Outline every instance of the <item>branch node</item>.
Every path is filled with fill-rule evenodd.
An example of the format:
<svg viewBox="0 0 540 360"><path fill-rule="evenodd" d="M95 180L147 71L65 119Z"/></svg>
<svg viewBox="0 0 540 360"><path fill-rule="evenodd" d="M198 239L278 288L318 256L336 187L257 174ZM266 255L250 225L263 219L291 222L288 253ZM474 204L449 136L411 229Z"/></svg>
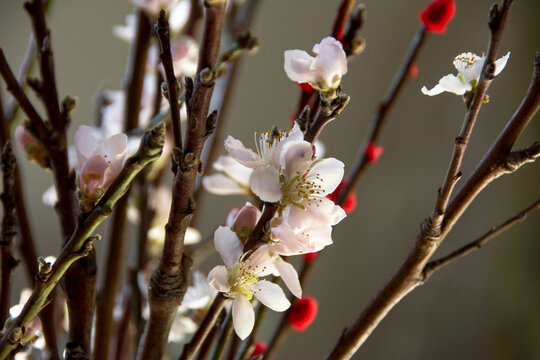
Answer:
<svg viewBox="0 0 540 360"><path fill-rule="evenodd" d="M184 79L185 88L184 95L186 101L190 100L192 98L193 90L194 85L193 80L194 79L189 76L185 76Z"/></svg>
<svg viewBox="0 0 540 360"><path fill-rule="evenodd" d="M217 110L214 110L208 115L206 123L206 128L207 132L206 134L207 136L213 133L214 130L216 126L217 113L218 114Z"/></svg>
<svg viewBox="0 0 540 360"><path fill-rule="evenodd" d="M198 166L199 162L199 160L196 155L190 152L190 153L185 154L181 162L180 163L180 169L184 172L188 172L194 169Z"/></svg>
<svg viewBox="0 0 540 360"><path fill-rule="evenodd" d="M214 85L216 78L215 70L211 67L204 67L199 73L199 80L202 86L207 87L211 87Z"/></svg>
<svg viewBox="0 0 540 360"><path fill-rule="evenodd" d="M491 7L489 15L489 20L488 24L491 31L491 32L495 32L499 27L500 22L499 20L500 10L499 5L496 3Z"/></svg>
<svg viewBox="0 0 540 360"><path fill-rule="evenodd" d="M39 280L44 283L48 280L51 274L52 266L52 264L48 262L42 257L38 257L38 274L36 275L38 279Z"/></svg>
<svg viewBox="0 0 540 360"><path fill-rule="evenodd" d="M14 345L20 342L21 339L24 332L23 331L21 328L22 327L16 327L9 332L7 336L7 339L10 344Z"/></svg>
<svg viewBox="0 0 540 360"><path fill-rule="evenodd" d="M496 67L495 63L492 62L488 64L487 65L485 69L485 78L488 80L493 80L495 76L495 73Z"/></svg>

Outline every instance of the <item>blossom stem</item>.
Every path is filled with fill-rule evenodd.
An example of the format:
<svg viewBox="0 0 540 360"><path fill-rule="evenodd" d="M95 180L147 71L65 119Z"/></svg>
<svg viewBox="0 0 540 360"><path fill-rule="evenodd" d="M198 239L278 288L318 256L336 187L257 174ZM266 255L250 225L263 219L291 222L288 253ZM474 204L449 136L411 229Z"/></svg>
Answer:
<svg viewBox="0 0 540 360"><path fill-rule="evenodd" d="M210 307L201 323L189 343L184 346L182 353L179 358L179 360L188 360L193 359L203 342L209 333L212 327L216 321L222 309L226 303L229 299L225 297L222 293L218 293L214 299Z"/></svg>
<svg viewBox="0 0 540 360"><path fill-rule="evenodd" d="M127 160L121 172L92 210L81 219L79 225L62 250L49 272L42 270L38 273L34 291L24 306L20 314L9 327L0 341L0 360L5 360L9 353L18 343L19 336L22 330L40 311L47 302L52 291L71 265L80 258L88 255L93 248L91 243L98 237L92 237L93 231L111 214L112 208L123 195L136 175L148 164L160 156L164 139L164 125L150 130L143 137L138 151Z"/></svg>
<svg viewBox="0 0 540 360"><path fill-rule="evenodd" d="M424 26L420 25L413 37L406 53L390 85L386 94L381 102L378 106L372 121L369 133L356 156L351 172L350 180L343 190L338 198L338 203L342 204L349 193L355 189L358 183L369 167L371 163L366 155L366 149L369 143L376 143L387 120L391 111L403 89L409 73L411 65L416 61L422 49L425 42L427 33Z"/></svg>
<svg viewBox="0 0 540 360"><path fill-rule="evenodd" d="M221 327L221 332L216 344L214 351L211 358L213 360L220 360L226 345L229 340L232 333L233 327L232 311L230 310L224 323Z"/></svg>
<svg viewBox="0 0 540 360"><path fill-rule="evenodd" d="M332 35L336 40L342 41L344 36L345 27L349 18L349 17L354 9L357 0L342 0L342 1L338 9L337 15L334 22L332 29Z"/></svg>

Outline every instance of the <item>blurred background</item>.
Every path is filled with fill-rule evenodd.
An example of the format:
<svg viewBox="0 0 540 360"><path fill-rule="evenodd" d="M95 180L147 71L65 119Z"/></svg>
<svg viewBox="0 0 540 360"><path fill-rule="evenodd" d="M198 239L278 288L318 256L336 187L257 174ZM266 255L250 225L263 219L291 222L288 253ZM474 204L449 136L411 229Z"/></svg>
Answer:
<svg viewBox="0 0 540 360"><path fill-rule="evenodd" d="M460 130L465 108L460 97L447 93L432 98L422 95L420 89L424 84L430 88L444 75L455 72L451 62L456 55L470 51L480 54L486 50L489 38L487 19L492 0L457 1L457 12L445 35L429 35L418 63L419 75L409 82L393 110L380 141L385 150L379 162L358 185L358 208L338 225L333 232L334 245L326 248L303 291L319 300L319 315L314 324L303 334L293 332L278 355L278 359L321 359L330 351L343 329L351 323L401 263L413 243L421 222L432 211L437 189L442 183L453 148L453 140ZM480 250L438 272L428 282L401 301L374 332L354 358L362 359L540 359L540 213L534 215L497 238ZM274 125L284 128L297 103L299 91L283 72L283 51L296 48L308 50L329 33L340 0L260 0L261 4L251 32L262 41L259 52L244 59L230 106L225 134L231 134L251 147L254 131L270 129ZM49 16L60 96L77 96L78 102L70 132L72 136L78 125L91 122L93 96L101 87L120 89L129 46L111 35L111 27L123 23L125 16L133 11L128 0L107 1L55 0ZM428 0L366 0L367 18L361 34L367 41L367 49L350 63L348 73L343 79L343 89L352 99L340 117L326 128L320 137L326 146L328 157L337 157L349 167L367 131L377 104L383 96L418 25L418 14ZM528 86L535 53L540 44L540 1L522 0L514 4L501 47L500 56L511 50L509 63L489 89L490 102L483 106L464 161L463 175L468 176L517 108ZM518 173L499 178L483 192L467 211L438 251L437 258L476 238L532 203L540 194L540 167L537 163L524 166ZM60 241L55 212L41 203L41 195L52 183L52 176L19 156L32 221L41 255L58 255ZM31 27L20 0L2 0L0 4L0 45L15 71L22 61ZM204 237L225 219L227 210L246 201L240 197L222 197L206 194L200 208L199 229ZM517 147L521 148L539 140L540 126L538 115L518 141ZM280 316L269 311L260 338L268 341ZM221 261L216 254L203 264L206 271ZM17 284L22 286L26 281L19 266ZM181 348L171 347L171 357L176 358ZM99 261L103 246L97 243ZM2 83L2 93L5 101L8 97Z"/></svg>

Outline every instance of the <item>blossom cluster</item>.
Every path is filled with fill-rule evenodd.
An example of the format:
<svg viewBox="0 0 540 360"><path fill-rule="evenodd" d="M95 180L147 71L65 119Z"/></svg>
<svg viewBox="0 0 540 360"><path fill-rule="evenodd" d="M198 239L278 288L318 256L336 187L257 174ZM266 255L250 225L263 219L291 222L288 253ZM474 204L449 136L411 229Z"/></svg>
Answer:
<svg viewBox="0 0 540 360"><path fill-rule="evenodd" d="M294 296L301 298L302 292L296 269L281 257L317 252L332 243L332 227L341 221L346 215L344 210L327 197L337 188L343 178L344 164L335 158L318 158L314 153L314 146L305 140L302 131L296 123L290 131L256 133L256 151L245 147L242 142L230 136L224 141L228 156L221 156L213 167L220 172L203 178L203 184L208 191L217 194L250 194L260 202L277 205L277 211L270 221L263 244L252 253L244 251L244 245L261 216L261 212L253 205L249 203L232 213L226 226L219 227L214 234L214 243L225 264L215 267L207 277L211 286L233 299L233 323L236 333L243 339L249 335L254 323L254 311L249 301L253 296L265 305L277 311L285 311L291 304L279 286L262 278L269 275L279 276Z"/></svg>

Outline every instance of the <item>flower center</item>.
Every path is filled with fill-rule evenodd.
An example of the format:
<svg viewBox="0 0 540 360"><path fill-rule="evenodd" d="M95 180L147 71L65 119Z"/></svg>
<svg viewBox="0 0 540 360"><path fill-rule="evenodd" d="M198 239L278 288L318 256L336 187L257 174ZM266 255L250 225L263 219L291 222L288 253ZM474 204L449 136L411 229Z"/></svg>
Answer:
<svg viewBox="0 0 540 360"><path fill-rule="evenodd" d="M299 173L288 182L282 177L282 186L281 190L283 195L282 202L295 203L304 209L304 205L312 206L322 202L322 198L326 196L325 191L320 184L323 180L318 173L312 173L308 171L305 175L300 175Z"/></svg>
<svg viewBox="0 0 540 360"><path fill-rule="evenodd" d="M229 291L225 295L232 298L240 295L245 297L250 300L252 297L252 292L251 287L255 285L259 280L259 274L266 270L266 266L253 265L251 259L247 259L245 262L243 261L237 263L231 268L227 269L228 273L228 281L231 287Z"/></svg>

